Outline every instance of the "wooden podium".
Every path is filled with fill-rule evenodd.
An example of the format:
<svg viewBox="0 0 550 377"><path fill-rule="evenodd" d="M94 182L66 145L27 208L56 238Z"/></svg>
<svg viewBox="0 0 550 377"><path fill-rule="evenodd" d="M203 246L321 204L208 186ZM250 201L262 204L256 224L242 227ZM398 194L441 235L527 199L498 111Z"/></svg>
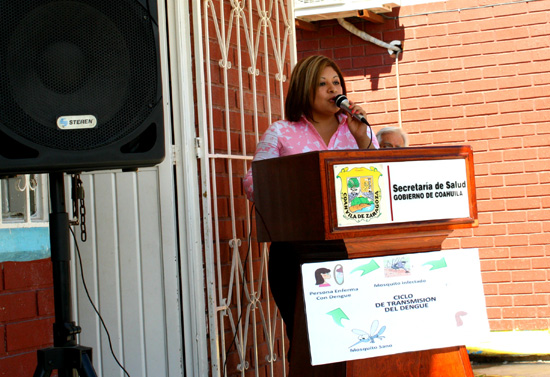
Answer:
<svg viewBox="0 0 550 377"><path fill-rule="evenodd" d="M253 162L253 169L257 235L260 242L291 241L316 241L343 240L349 259L441 250L441 244L454 229L474 227L478 226L472 149L468 146L449 146L373 150L320 151ZM367 376L400 377L474 377L465 346L404 353L311 367L302 289L300 285L297 289L294 335L291 340L290 377L314 376L349 377ZM371 220L344 220L351 196L336 184L345 180L340 171L342 166L371 168L376 174L385 175L385 184L373 189L374 199L369 202L379 213ZM437 196L453 195L455 187L462 187L460 193L467 197L457 208L447 210L439 208L441 201L436 200ZM402 202L423 199L425 211L419 211L417 218L407 213L397 213ZM437 168L458 167L460 181L437 182ZM406 179L419 182L408 185L399 183ZM366 179L360 185L368 185L373 183ZM441 183L440 190L434 188Z"/></svg>

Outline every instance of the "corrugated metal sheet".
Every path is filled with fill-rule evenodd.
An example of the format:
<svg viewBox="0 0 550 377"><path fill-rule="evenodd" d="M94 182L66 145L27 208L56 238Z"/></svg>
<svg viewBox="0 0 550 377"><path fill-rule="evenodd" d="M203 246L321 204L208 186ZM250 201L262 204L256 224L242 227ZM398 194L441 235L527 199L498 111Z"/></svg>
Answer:
<svg viewBox="0 0 550 377"><path fill-rule="evenodd" d="M176 245L175 216L170 225L161 220L165 211L176 213L172 194L172 200L161 200L162 169L152 168L135 173L107 172L82 176L86 193L86 226L88 239L84 244L77 236L87 288L109 331L115 354L132 376L183 376L183 356L181 311L179 292L178 253ZM76 321L82 328L79 344L94 348L94 365L98 374L105 376L124 376L111 354L107 335L101 327L99 318L88 301L80 275L79 259L75 257L73 261L74 268Z"/></svg>

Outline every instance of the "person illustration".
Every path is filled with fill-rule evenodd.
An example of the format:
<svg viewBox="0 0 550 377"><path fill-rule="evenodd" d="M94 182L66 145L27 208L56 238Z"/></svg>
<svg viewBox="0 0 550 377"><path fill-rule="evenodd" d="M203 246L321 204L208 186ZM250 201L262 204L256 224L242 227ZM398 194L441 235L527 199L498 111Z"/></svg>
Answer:
<svg viewBox="0 0 550 377"><path fill-rule="evenodd" d="M346 84L341 70L332 59L321 55L313 55L300 60L292 70L284 107L285 119L272 123L259 140L254 157L254 161L315 151L330 150L365 149L378 149L378 142L370 127L341 109L335 104L335 97L341 94L346 95ZM347 259L347 252L343 240L328 240L330 241L271 242L268 265L268 277L272 295L284 321L291 348L294 331L294 317L296 305L303 305L303 301L300 297L302 287L300 267L303 263ZM244 190L249 200L254 202L254 192L252 172L250 167L243 181ZM360 114L366 118L367 114L362 107L351 101L349 109L352 114ZM281 277L280 271L285 271L285 277Z"/></svg>
<svg viewBox="0 0 550 377"><path fill-rule="evenodd" d="M331 286L329 285L331 284L326 281L331 278L330 272L331 272L329 269L325 268L320 268L315 271L315 280L317 281L314 283L320 287L326 287Z"/></svg>
<svg viewBox="0 0 550 377"><path fill-rule="evenodd" d="M377 132L376 137L381 149L390 148L397 148L408 147L408 136L402 128L389 126L381 129Z"/></svg>

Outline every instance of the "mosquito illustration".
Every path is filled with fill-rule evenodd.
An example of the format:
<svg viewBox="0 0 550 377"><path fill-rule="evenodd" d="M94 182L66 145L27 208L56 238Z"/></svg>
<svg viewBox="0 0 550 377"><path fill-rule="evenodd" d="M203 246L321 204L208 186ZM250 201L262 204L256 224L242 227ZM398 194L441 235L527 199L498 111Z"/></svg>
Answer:
<svg viewBox="0 0 550 377"><path fill-rule="evenodd" d="M398 258L393 260L392 259L391 269L395 270L399 270L401 269L408 273L411 271L409 270L411 269L407 268L407 260L403 258Z"/></svg>
<svg viewBox="0 0 550 377"><path fill-rule="evenodd" d="M380 334L383 334L386 329L386 326L382 326L378 331L379 320L374 320L371 325L370 334L364 331L359 329L353 329L352 332L358 336L359 341L348 348L351 348L363 342L368 343L375 343L375 338L381 339L385 338Z"/></svg>

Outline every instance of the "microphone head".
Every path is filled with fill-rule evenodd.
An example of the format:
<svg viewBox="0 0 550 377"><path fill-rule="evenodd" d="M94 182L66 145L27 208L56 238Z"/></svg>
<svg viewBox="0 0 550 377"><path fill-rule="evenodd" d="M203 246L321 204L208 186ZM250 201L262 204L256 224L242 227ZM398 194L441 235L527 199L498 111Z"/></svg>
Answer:
<svg viewBox="0 0 550 377"><path fill-rule="evenodd" d="M348 106L349 108L349 102L346 96L342 94L338 95L334 98L336 106L341 107L342 104L344 104Z"/></svg>

